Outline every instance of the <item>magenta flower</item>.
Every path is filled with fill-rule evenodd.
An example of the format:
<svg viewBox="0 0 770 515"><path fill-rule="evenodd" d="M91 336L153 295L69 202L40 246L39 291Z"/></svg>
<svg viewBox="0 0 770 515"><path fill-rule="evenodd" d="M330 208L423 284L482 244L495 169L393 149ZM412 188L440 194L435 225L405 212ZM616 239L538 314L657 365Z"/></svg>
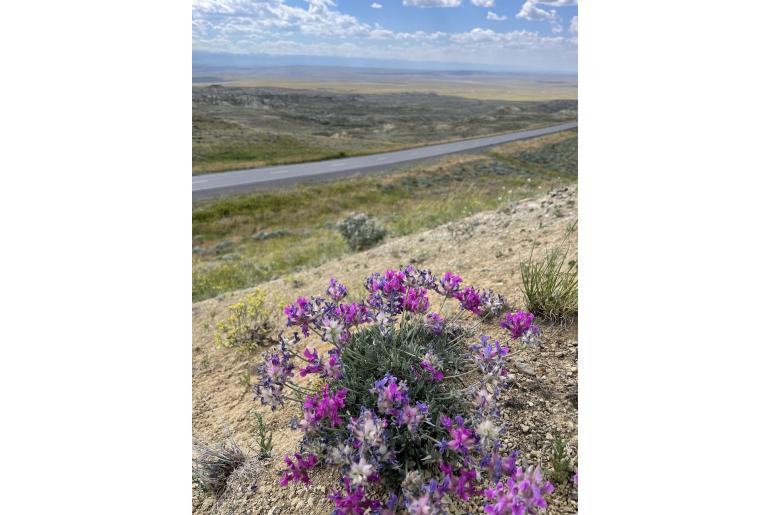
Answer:
<svg viewBox="0 0 770 515"><path fill-rule="evenodd" d="M439 463L439 468L444 475L444 480L448 485L448 490L452 492L459 498L466 501L472 496L478 495L478 491L475 487L474 483L477 479L478 475L475 469L464 469L460 468L455 476L451 465L443 463Z"/></svg>
<svg viewBox="0 0 770 515"><path fill-rule="evenodd" d="M351 489L349 477L345 476L343 479L344 489L333 493L328 498L333 501L335 508L331 515L357 515L369 512L368 510L378 510L380 506L379 501L367 498L363 486Z"/></svg>
<svg viewBox="0 0 770 515"><path fill-rule="evenodd" d="M516 514L521 515L535 513L539 509L547 509L547 503L543 497L549 495L555 490L551 483L543 480L540 468L531 466L525 470L517 466L515 471L505 484L499 481L495 487L485 490L485 496L495 502L485 506L485 512L492 514Z"/></svg>
<svg viewBox="0 0 770 515"><path fill-rule="evenodd" d="M347 393L347 389L341 388L334 393L330 395L329 390L329 385L325 384L320 398L318 394L311 395L307 395L303 405L304 418L299 424L305 432L309 431L316 427L322 419L328 419L330 427L334 427L342 423L342 421L338 414L339 409L343 408L345 404L345 397Z"/></svg>
<svg viewBox="0 0 770 515"><path fill-rule="evenodd" d="M336 311L336 315L347 328L365 323L371 320L366 306L362 304L352 303L350 304L340 304Z"/></svg>
<svg viewBox="0 0 770 515"><path fill-rule="evenodd" d="M398 411L404 404L408 403L408 392L404 380L397 384L397 378L387 373L381 380L375 382L374 386L370 391L378 394L378 398L377 403L378 409L382 414L397 415Z"/></svg>
<svg viewBox="0 0 770 515"><path fill-rule="evenodd" d="M429 381L438 382L444 380L444 373L438 367L440 366L438 358L431 352L427 352L424 356L420 363L420 367L430 373Z"/></svg>
<svg viewBox="0 0 770 515"><path fill-rule="evenodd" d="M439 335L443 330L444 324L444 320L438 313L432 312L426 315L425 320L425 324L434 334Z"/></svg>
<svg viewBox="0 0 770 515"><path fill-rule="evenodd" d="M296 463L287 456L284 456L284 462L286 463L287 469L283 474L279 482L282 487L286 486L291 481L297 482L298 481L306 485L310 485L310 480L307 471L317 465L318 459L315 454L310 454L304 457L298 453L294 455L296 459Z"/></svg>
<svg viewBox="0 0 770 515"><path fill-rule="evenodd" d="M534 322L534 315L524 311L518 311L514 314L510 313L506 313L502 322L500 323L500 327L509 331L513 340L515 340L523 336L529 332L539 333L540 329Z"/></svg>
<svg viewBox="0 0 770 515"><path fill-rule="evenodd" d="M427 291L423 288L416 289L412 288L409 288L404 299L404 308L408 311L415 313L423 313L428 310L430 303L427 295Z"/></svg>
<svg viewBox="0 0 770 515"><path fill-rule="evenodd" d="M450 431L450 436L453 438L446 443L449 449L465 454L475 446L476 440L472 429L464 427L453 427Z"/></svg>
<svg viewBox="0 0 770 515"><path fill-rule="evenodd" d="M298 297L295 303L285 306L283 311L287 318L287 326L296 326L301 327L303 333L306 338L309 334L309 324L313 315L313 307L311 302L304 297Z"/></svg>
<svg viewBox="0 0 770 515"><path fill-rule="evenodd" d="M343 284L332 277L329 282L329 285L327 289L327 294L336 302L338 302L347 295L348 291L344 284Z"/></svg>
<svg viewBox="0 0 770 515"><path fill-rule="evenodd" d="M398 270L387 269L382 280L381 287L382 291L387 295L404 292L406 288L406 277L404 273Z"/></svg>
<svg viewBox="0 0 770 515"><path fill-rule="evenodd" d="M374 450L382 457L391 454L387 447L387 435L385 431L388 422L378 417L370 410L362 408L359 418L351 417L348 427L349 432L354 439L356 447L360 447L361 449Z"/></svg>
<svg viewBox="0 0 770 515"><path fill-rule="evenodd" d="M480 315L482 314L481 307L481 298L479 292L472 287L466 287L466 288L455 293L454 296L460 303L462 308L475 314Z"/></svg>
<svg viewBox="0 0 770 515"><path fill-rule="evenodd" d="M460 285L463 281L462 277L451 272L447 271L444 275L439 281L439 292L448 297L453 295L459 291Z"/></svg>
<svg viewBox="0 0 770 515"><path fill-rule="evenodd" d="M410 433L414 433L420 423L424 418L428 410L428 406L424 403L418 402L416 406L406 405L400 412L398 418L398 424L406 426Z"/></svg>
<svg viewBox="0 0 770 515"><path fill-rule="evenodd" d="M318 352L314 349L312 352L306 347L303 354L308 362L307 366L299 370L300 377L304 377L309 374L318 373L320 377L328 377L332 379L339 379L342 375L342 365L338 349L331 349L328 353L328 359L325 361L318 356Z"/></svg>

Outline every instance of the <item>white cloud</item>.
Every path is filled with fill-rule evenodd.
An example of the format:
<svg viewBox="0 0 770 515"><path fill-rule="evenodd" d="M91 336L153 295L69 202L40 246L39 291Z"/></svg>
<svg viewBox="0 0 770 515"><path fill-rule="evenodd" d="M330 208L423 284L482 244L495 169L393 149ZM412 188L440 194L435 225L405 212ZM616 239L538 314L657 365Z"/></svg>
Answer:
<svg viewBox="0 0 770 515"><path fill-rule="evenodd" d="M538 7L537 4L542 3L535 0L527 0L522 6L521 10L517 13L516 18L524 19L532 21L554 20L556 17L556 11L554 10L547 11Z"/></svg>
<svg viewBox="0 0 770 515"><path fill-rule="evenodd" d="M502 21L507 20L507 16L503 15L499 15L493 12L489 11L488 13L487 11L487 20L494 21Z"/></svg>
<svg viewBox="0 0 770 515"><path fill-rule="evenodd" d="M403 0L403 5L405 6L422 7L420 8L433 7L458 7L462 2L462 0Z"/></svg>
<svg viewBox="0 0 770 515"><path fill-rule="evenodd" d="M294 31L309 35L342 36L366 35L373 27L358 20L353 16L342 13L334 9L335 5L331 0L306 0L308 4L307 9L287 5L281 0L250 1L246 0L195 0L193 7L193 27L197 19L208 19L209 24L216 30L228 36L246 32L248 37L261 30L273 30Z"/></svg>
<svg viewBox="0 0 770 515"><path fill-rule="evenodd" d="M309 55L382 59L407 59L417 61L463 62L521 69L540 69L574 71L577 57L577 34L566 37L555 34L542 35L536 31L523 30L503 32L479 28L460 33L415 31L399 32L380 25L362 22L354 16L340 12L331 0L307 0L301 5L287 5L287 0L193 0L192 15L192 31L193 49L220 52L285 55ZM414 4L460 4L462 0L426 1L410 0ZM505 17L488 11L487 19L500 19ZM561 22L554 16L553 22Z"/></svg>
<svg viewBox="0 0 770 515"><path fill-rule="evenodd" d="M552 32L557 34L562 32L563 28L560 22L561 20L555 9L544 10L537 5L560 7L571 5L577 5L577 0L527 0L522 6L519 12L517 13L516 18L532 21L546 21L550 23Z"/></svg>
<svg viewBox="0 0 770 515"><path fill-rule="evenodd" d="M569 30L572 33L577 34L578 32L578 17L576 14L571 20Z"/></svg>
<svg viewBox="0 0 770 515"><path fill-rule="evenodd" d="M538 0L537 4L538 3L545 5L557 7L574 6L578 5L578 0Z"/></svg>
<svg viewBox="0 0 770 515"><path fill-rule="evenodd" d="M370 7L376 9L381 9L383 6L380 4L376 2L375 2L371 4Z"/></svg>
<svg viewBox="0 0 770 515"><path fill-rule="evenodd" d="M476 6L486 8L490 8L494 7L495 3L495 0L471 0L471 3Z"/></svg>

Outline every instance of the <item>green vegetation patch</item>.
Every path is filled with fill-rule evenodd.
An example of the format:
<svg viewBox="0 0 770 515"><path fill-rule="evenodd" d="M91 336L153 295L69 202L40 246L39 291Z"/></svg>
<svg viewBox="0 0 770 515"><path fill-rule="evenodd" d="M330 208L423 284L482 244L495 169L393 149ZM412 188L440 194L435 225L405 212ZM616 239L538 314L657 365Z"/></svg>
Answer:
<svg viewBox="0 0 770 515"><path fill-rule="evenodd" d="M200 204L193 208L193 301L201 300L222 293L255 285L304 268L316 266L352 252L337 228L338 223L354 213L364 213L380 221L391 238L427 229L557 187L574 182L575 176L562 172L572 167L565 161L576 160L576 153L560 152L548 165L535 161L531 154L521 156L519 152L496 152L470 160L444 159L439 166L415 168L403 172L337 180L333 182L298 185L282 189L230 197ZM564 139L577 139L573 134L566 133Z"/></svg>

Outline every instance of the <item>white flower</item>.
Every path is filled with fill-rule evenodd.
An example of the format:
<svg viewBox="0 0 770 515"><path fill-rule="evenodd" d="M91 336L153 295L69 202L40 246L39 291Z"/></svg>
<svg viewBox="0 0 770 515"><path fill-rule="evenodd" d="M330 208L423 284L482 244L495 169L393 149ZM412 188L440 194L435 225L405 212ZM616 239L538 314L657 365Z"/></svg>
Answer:
<svg viewBox="0 0 770 515"><path fill-rule="evenodd" d="M324 335L326 339L334 343L339 343L342 334L344 329L340 323L336 320L332 319L325 319L323 328L324 332Z"/></svg>
<svg viewBox="0 0 770 515"><path fill-rule="evenodd" d="M366 462L362 456L361 456L358 463L354 463L350 468L349 475L351 485L357 486L366 482L366 479L374 473L374 467Z"/></svg>
<svg viewBox="0 0 770 515"><path fill-rule="evenodd" d="M479 436L483 445L487 445L493 443L497 438L499 434L499 430L490 419L486 419L477 425L476 430L477 435Z"/></svg>

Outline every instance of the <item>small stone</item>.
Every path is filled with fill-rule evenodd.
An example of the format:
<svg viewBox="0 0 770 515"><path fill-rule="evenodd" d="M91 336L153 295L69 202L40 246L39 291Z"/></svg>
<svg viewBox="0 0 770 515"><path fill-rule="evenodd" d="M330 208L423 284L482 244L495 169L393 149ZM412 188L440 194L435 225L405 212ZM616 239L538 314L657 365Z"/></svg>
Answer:
<svg viewBox="0 0 770 515"><path fill-rule="evenodd" d="M529 432L529 426L525 425L521 425L521 428L522 432L526 433Z"/></svg>
<svg viewBox="0 0 770 515"><path fill-rule="evenodd" d="M518 371L522 373L527 375L534 376L536 375L535 372L534 368L530 365L522 362L516 362L515 366Z"/></svg>
<svg viewBox="0 0 770 515"><path fill-rule="evenodd" d="M546 433L545 437L547 441L548 440L553 440L554 437L553 436L551 433Z"/></svg>

